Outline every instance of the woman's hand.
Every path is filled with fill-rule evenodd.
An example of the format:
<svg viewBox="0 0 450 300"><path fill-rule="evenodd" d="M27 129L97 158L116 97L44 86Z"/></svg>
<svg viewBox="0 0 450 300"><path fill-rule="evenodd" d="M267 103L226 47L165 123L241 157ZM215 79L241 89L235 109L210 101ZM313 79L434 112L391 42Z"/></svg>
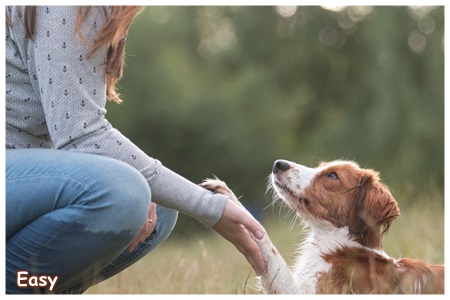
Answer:
<svg viewBox="0 0 450 300"><path fill-rule="evenodd" d="M250 231L256 238L260 239L264 236L265 232L264 228L260 225L258 221L251 216L249 212L239 206L235 203L229 200L225 207L222 217L212 228L229 241L244 255L255 271L257 275L261 275L265 273L267 268L259 248L250 235Z"/></svg>
<svg viewBox="0 0 450 300"><path fill-rule="evenodd" d="M156 204L152 202L150 205L150 208L148 213L148 217L143 227L140 232L132 243L128 246L127 251L132 252L135 247L141 242L142 242L147 238L148 238L153 231L156 225L157 218L156 211Z"/></svg>

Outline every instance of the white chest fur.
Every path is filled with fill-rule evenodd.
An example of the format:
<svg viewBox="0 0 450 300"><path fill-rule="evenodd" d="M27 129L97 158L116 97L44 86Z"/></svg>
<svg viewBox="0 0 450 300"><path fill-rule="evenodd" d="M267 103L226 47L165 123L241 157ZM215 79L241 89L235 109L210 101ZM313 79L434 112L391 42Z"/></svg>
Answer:
<svg viewBox="0 0 450 300"><path fill-rule="evenodd" d="M332 266L321 257L325 254L329 254L342 247L361 247L361 245L349 239L347 226L339 229L326 222L320 224L320 226L315 225L311 231L309 237L300 245L298 257L293 269L293 274L296 284L299 288L299 293L312 294L316 293L316 286L319 275L329 271Z"/></svg>

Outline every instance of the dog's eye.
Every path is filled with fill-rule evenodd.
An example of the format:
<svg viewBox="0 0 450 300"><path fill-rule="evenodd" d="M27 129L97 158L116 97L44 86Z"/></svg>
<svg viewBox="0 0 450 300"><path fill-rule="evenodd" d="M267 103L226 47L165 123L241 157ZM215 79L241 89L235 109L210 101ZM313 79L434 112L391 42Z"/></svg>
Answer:
<svg viewBox="0 0 450 300"><path fill-rule="evenodd" d="M328 177L332 179L338 179L338 176L336 172L332 172L328 174Z"/></svg>

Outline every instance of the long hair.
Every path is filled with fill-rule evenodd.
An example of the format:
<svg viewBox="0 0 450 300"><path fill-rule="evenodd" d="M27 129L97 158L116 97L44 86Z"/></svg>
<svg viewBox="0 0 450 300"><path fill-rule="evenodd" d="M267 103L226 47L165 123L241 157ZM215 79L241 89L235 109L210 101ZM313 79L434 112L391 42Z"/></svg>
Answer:
<svg viewBox="0 0 450 300"><path fill-rule="evenodd" d="M141 10L142 6L111 6L109 15L104 25L99 32L88 54L88 57L97 50L105 45L108 47L106 66L106 77L107 89L106 93L107 99L121 104L120 94L116 90L116 84L122 76L124 63L124 56L125 42L129 27L134 18ZM33 39L35 31L36 10L36 6L25 6L24 17L23 23L28 37ZM87 6L79 6L77 12L77 17L76 21L75 32L83 43L88 43L81 32L81 26L88 14L91 7Z"/></svg>

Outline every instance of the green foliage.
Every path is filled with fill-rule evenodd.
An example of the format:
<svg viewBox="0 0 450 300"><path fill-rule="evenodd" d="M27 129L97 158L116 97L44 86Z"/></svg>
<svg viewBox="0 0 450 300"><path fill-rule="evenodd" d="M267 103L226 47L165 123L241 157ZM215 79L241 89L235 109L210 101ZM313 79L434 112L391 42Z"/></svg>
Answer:
<svg viewBox="0 0 450 300"><path fill-rule="evenodd" d="M196 183L214 174L226 181L238 195L243 195L243 202L267 206L271 195L265 196L266 180L275 159L282 158L313 166L320 160L350 159L380 171L385 182L394 189L409 185L424 187L435 186L444 189L444 7L347 7L336 11L310 6L295 8L281 7L147 7L136 19L130 30L126 49L128 56L124 77L120 83L124 105L108 105L109 121L151 156L159 159L168 167Z"/></svg>

